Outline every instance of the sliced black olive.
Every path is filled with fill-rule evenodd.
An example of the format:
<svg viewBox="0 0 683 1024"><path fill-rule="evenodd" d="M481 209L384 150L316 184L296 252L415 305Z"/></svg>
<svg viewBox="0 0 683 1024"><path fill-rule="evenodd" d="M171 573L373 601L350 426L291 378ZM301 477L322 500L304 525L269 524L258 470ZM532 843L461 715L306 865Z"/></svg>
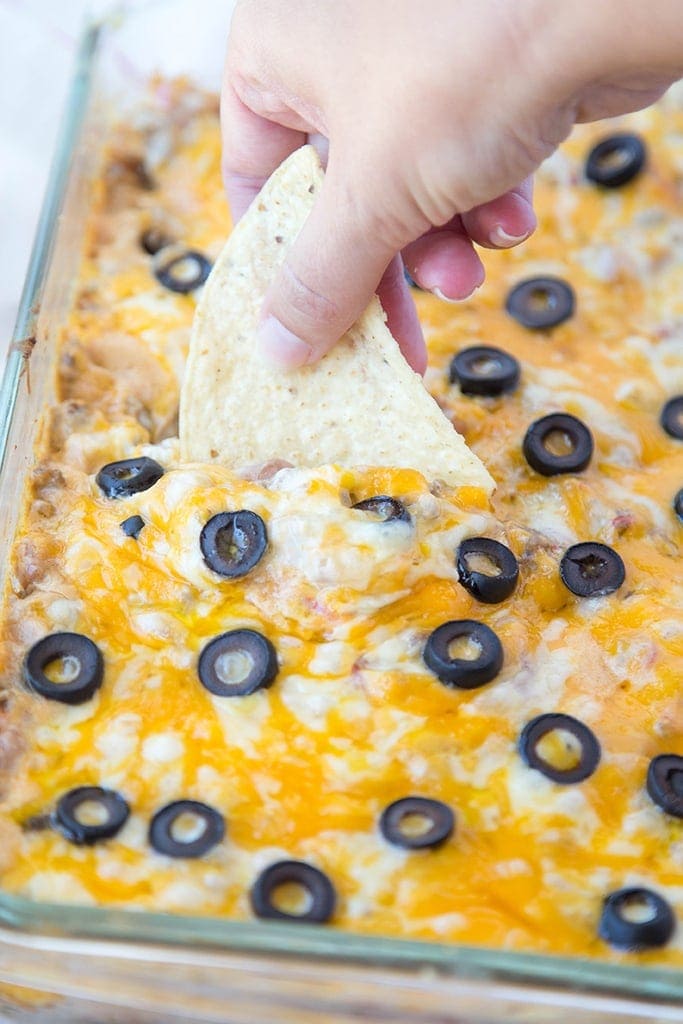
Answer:
<svg viewBox="0 0 683 1024"><path fill-rule="evenodd" d="M487 625L474 620L455 620L443 624L433 631L427 641L423 654L424 662L444 684L465 689L476 688L490 681L500 672L503 662L503 650L499 638ZM459 640L463 648L464 657L451 654L453 646ZM471 652L476 656L467 657Z"/></svg>
<svg viewBox="0 0 683 1024"><path fill-rule="evenodd" d="M381 815L379 822L380 831L386 840L395 845L409 849L436 848L445 842L453 833L455 826L455 815L449 806L438 800L412 796L400 799L387 806ZM410 818L419 823L427 823L429 827L414 830L410 826Z"/></svg>
<svg viewBox="0 0 683 1024"><path fill-rule="evenodd" d="M514 390L518 386L520 375L520 365L514 357L500 349L490 346L472 346L457 353L451 361L449 377L451 383L458 383L463 394L494 396Z"/></svg>
<svg viewBox="0 0 683 1024"><path fill-rule="evenodd" d="M411 516L403 503L397 499L384 495L369 498L350 506L354 509L370 512L376 515L383 522L399 521L411 523Z"/></svg>
<svg viewBox="0 0 683 1024"><path fill-rule="evenodd" d="M173 240L158 227L151 227L142 232L140 239L140 246L150 255L154 255L162 249L172 243Z"/></svg>
<svg viewBox="0 0 683 1024"><path fill-rule="evenodd" d="M198 664L198 672L201 683L209 691L219 696L230 697L250 694L261 688L266 688L273 682L278 670L277 655L274 647L266 637L252 629L239 629L222 634L211 641L201 652Z"/></svg>
<svg viewBox="0 0 683 1024"><path fill-rule="evenodd" d="M665 945L674 933L675 919L672 909L666 900L658 894L646 888L633 887L618 890L609 894L604 900L599 926L599 935L607 942L614 947L635 952Z"/></svg>
<svg viewBox="0 0 683 1024"><path fill-rule="evenodd" d="M225 824L223 816L215 809L201 802L186 799L175 801L156 812L151 821L149 831L149 840L152 847L160 853L175 858L196 858L201 857L221 841L225 833ZM186 816L185 826L178 820Z"/></svg>
<svg viewBox="0 0 683 1024"><path fill-rule="evenodd" d="M560 785L578 783L593 774L600 760L601 752L598 740L589 728L579 720L564 714L550 713L538 716L527 723L522 731L519 741L519 751L526 763ZM559 732L568 734L577 741L576 746L563 742L563 748L559 753L567 762L568 767L559 767L539 752L539 746L544 738L550 734Z"/></svg>
<svg viewBox="0 0 683 1024"><path fill-rule="evenodd" d="M243 577L256 566L265 553L268 543L266 527L262 517L248 509L234 512L224 512L213 516L202 529L200 537L200 546L204 560L208 567L220 575L231 578Z"/></svg>
<svg viewBox="0 0 683 1024"><path fill-rule="evenodd" d="M589 180L605 188L615 188L625 185L640 173L646 161L646 150L643 140L634 134L626 133L618 133L603 139L592 148L587 159L585 173Z"/></svg>
<svg viewBox="0 0 683 1024"><path fill-rule="evenodd" d="M652 800L668 814L683 819L683 757L671 754L662 754L652 759L648 767L647 780L647 790Z"/></svg>
<svg viewBox="0 0 683 1024"><path fill-rule="evenodd" d="M24 679L29 688L47 698L71 705L81 704L90 699L102 684L104 667L101 652L94 642L87 637L77 633L61 632L46 636L31 647L24 660ZM63 681L51 678L46 671L54 665L54 674Z"/></svg>
<svg viewBox="0 0 683 1024"><path fill-rule="evenodd" d="M509 292L506 302L506 311L523 326L533 330L549 329L562 323L573 315L575 307L575 295L570 285L562 279L548 276L528 279L519 283Z"/></svg>
<svg viewBox="0 0 683 1024"><path fill-rule="evenodd" d="M123 498L150 488L164 475L164 469L154 460L145 456L141 456L107 464L97 473L96 482L106 497L113 498Z"/></svg>
<svg viewBox="0 0 683 1024"><path fill-rule="evenodd" d="M498 603L510 596L514 590L518 579L518 563L513 553L503 544L491 539L480 537L465 539L459 546L456 563L460 583L478 600L485 603ZM494 571L489 570L488 563L492 564Z"/></svg>
<svg viewBox="0 0 683 1024"><path fill-rule="evenodd" d="M679 395L670 399L664 406L660 418L661 425L667 434L676 439L683 440L683 395Z"/></svg>
<svg viewBox="0 0 683 1024"><path fill-rule="evenodd" d="M145 522L141 516L137 515L134 515L121 522L120 526L126 536L136 539L139 535L145 524Z"/></svg>
<svg viewBox="0 0 683 1024"><path fill-rule="evenodd" d="M677 493L674 498L672 505L675 513L682 522L683 520L683 487Z"/></svg>
<svg viewBox="0 0 683 1024"><path fill-rule="evenodd" d="M260 918L322 923L326 922L333 916L336 900L336 894L332 883L323 872L307 863L299 861L281 861L271 865L258 876L250 890L250 900L254 914ZM277 889L286 885L299 886L305 891L307 898L307 906L300 910L291 912L279 908L273 898Z"/></svg>
<svg viewBox="0 0 683 1024"><path fill-rule="evenodd" d="M537 472L545 476L549 476L582 471L588 466L593 453L593 440L590 430L578 419L570 414L554 413L545 416L532 423L526 432L523 443L523 453L529 465Z"/></svg>
<svg viewBox="0 0 683 1024"><path fill-rule="evenodd" d="M196 251L179 249L174 246L166 246L158 252L152 268L157 279L165 288L177 293L186 294L200 287L207 279L212 268L210 261L202 254Z"/></svg>
<svg viewBox="0 0 683 1024"><path fill-rule="evenodd" d="M625 577L624 563L618 553L608 546L595 542L586 542L571 546L562 557L560 564L560 576L566 587L577 596L588 597L602 596L614 592L623 584Z"/></svg>
<svg viewBox="0 0 683 1024"><path fill-rule="evenodd" d="M130 811L128 804L118 792L95 786L83 786L69 791L59 799L54 816L54 826L71 842L80 845L90 845L104 839L111 838L119 832L128 819ZM88 822L84 810L84 804L93 804L97 806L98 813L95 820Z"/></svg>

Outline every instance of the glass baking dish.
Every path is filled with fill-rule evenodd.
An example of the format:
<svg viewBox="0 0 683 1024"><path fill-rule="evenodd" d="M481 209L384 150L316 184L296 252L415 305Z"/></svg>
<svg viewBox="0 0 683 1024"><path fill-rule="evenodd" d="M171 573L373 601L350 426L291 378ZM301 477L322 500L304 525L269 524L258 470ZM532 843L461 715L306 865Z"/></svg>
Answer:
<svg viewBox="0 0 683 1024"><path fill-rule="evenodd" d="M578 1024L683 1021L683 972L349 934L313 926L252 923L38 903L0 893L0 1007L12 1020L126 1022L168 1021L282 1024L409 1021L419 1024L509 1023L550 1024L562 1011ZM89 193L108 125L139 98L151 72L183 73L217 90L230 9L228 0L203 0L199 6L186 0L150 0L131 11L87 26L81 41L74 80L38 230L0 396L0 547L3 577L41 424L40 411L54 391L55 334L66 316L82 244Z"/></svg>

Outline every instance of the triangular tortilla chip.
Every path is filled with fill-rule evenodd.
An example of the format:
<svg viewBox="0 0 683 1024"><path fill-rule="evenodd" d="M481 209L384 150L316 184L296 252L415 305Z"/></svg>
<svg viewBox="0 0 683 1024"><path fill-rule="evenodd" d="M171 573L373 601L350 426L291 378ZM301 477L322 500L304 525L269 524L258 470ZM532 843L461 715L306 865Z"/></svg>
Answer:
<svg viewBox="0 0 683 1024"><path fill-rule="evenodd" d="M479 459L470 451L425 388L420 377L410 369L385 325L385 318L377 297L333 350L317 364L286 373L266 364L254 349L254 339L266 291L311 210L324 177L316 151L308 145L295 153L275 172L232 233L207 282L195 316L180 409L181 456L188 461L217 462L236 469L279 458L306 468L335 463L344 466L389 466L418 469L429 481L440 480L451 486L477 486L490 493L494 483Z"/></svg>

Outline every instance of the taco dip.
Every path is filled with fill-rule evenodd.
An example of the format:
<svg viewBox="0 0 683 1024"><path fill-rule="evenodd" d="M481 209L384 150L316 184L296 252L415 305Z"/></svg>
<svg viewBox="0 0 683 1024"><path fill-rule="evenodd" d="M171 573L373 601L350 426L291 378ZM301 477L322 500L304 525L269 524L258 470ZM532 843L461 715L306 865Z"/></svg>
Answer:
<svg viewBox="0 0 683 1024"><path fill-rule="evenodd" d="M0 889L10 897L34 902L227 922L277 923L343 933L609 963L644 971L683 965L683 191L683 107L673 93L647 112L578 130L537 175L538 231L517 250L484 253L487 282L473 297L455 306L412 286L430 352L425 387L485 469L477 478L445 479L416 464L296 464L279 450L257 463L234 465L226 450L204 461L186 461L178 441L178 409L195 311L231 227L221 181L217 98L187 79L160 74L148 81L135 112L110 128L87 196L85 226L66 317L35 342L55 355L38 381L30 343L22 350L21 387L45 391L14 528L2 609L2 777ZM345 432L372 433L372 417L355 416L351 392L339 410ZM255 402L246 417L259 431L280 413L276 404Z"/></svg>

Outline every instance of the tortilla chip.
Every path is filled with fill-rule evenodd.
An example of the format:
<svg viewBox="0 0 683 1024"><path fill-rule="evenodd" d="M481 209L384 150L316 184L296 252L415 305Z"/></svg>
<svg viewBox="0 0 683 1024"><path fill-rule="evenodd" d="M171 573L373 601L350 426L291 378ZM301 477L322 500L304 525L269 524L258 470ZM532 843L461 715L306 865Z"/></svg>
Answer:
<svg viewBox="0 0 683 1024"><path fill-rule="evenodd" d="M235 469L279 458L302 468L336 463L343 466L388 466L417 469L430 481L440 480L450 486L477 486L490 493L494 485L486 469L465 444L425 388L419 375L410 370L385 324L385 316L376 296L360 319L318 364L286 372L266 364L255 351L254 340L265 294L310 211L324 177L316 151L308 145L295 152L275 172L232 233L207 282L195 315L180 408L181 453L184 460L220 463Z"/></svg>

